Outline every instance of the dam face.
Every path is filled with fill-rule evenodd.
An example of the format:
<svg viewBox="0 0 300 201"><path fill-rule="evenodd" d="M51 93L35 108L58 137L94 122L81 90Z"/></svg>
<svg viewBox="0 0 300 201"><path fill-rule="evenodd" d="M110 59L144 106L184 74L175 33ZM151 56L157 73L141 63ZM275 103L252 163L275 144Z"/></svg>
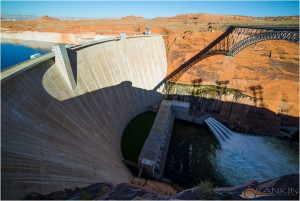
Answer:
<svg viewBox="0 0 300 201"><path fill-rule="evenodd" d="M25 194L30 192L47 193L68 188L82 187L92 183L107 181L117 183L130 181L131 174L122 162L122 155L120 149L120 144L122 133L128 122L138 114L146 110L147 105L159 104L162 99L161 89L155 91L151 90L166 76L167 68L165 46L161 36L144 37L130 38L123 40L104 42L75 49L68 52L76 84L72 89L52 58L2 81L1 124L2 176L2 199L21 199Z"/></svg>

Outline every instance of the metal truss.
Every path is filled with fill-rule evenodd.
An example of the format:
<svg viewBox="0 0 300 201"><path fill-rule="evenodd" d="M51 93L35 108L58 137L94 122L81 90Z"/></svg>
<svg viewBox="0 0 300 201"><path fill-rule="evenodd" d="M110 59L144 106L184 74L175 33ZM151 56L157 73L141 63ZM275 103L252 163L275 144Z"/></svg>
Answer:
<svg viewBox="0 0 300 201"><path fill-rule="evenodd" d="M299 43L299 33L294 32L282 31L271 31L273 32L268 32L252 35L241 41L240 41L229 50L227 54L229 56L233 56L237 54L239 52L246 47L251 45L255 43L267 40L285 40L291 42Z"/></svg>

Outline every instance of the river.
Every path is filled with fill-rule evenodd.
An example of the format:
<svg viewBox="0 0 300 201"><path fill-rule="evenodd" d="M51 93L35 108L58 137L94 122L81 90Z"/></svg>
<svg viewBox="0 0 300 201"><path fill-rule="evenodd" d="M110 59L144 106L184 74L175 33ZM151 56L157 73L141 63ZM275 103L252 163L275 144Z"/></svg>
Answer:
<svg viewBox="0 0 300 201"><path fill-rule="evenodd" d="M297 143L282 140L274 137L245 134L233 132L231 136L225 142L218 139L211 133L206 125L203 126L188 122L175 119L164 173L164 177L181 186L189 188L195 186L204 181L208 180L215 186L235 186L243 184L251 180L255 180L262 182L276 177L298 172L299 166L299 152Z"/></svg>

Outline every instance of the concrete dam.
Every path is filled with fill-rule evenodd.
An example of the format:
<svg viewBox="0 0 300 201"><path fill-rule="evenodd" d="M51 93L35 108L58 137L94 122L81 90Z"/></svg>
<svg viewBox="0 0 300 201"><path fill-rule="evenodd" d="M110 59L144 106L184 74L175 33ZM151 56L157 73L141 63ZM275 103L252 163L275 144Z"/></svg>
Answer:
<svg viewBox="0 0 300 201"><path fill-rule="evenodd" d="M16 66L2 72L1 130L2 136L1 144L2 156L2 178L1 183L2 199L20 199L29 192L38 192L44 194L68 188L82 187L99 181L119 183L129 181L131 174L122 161L120 146L121 137L124 129L131 119L141 112L146 111L148 105L160 104L162 97L162 87L154 91L155 86L165 78L167 71L167 63L164 42L162 36L143 36L145 37L118 38L107 41L100 41L67 49L67 53L70 61L69 70L61 69L58 59L51 56L37 64L20 69ZM10 71L7 75L5 71Z"/></svg>

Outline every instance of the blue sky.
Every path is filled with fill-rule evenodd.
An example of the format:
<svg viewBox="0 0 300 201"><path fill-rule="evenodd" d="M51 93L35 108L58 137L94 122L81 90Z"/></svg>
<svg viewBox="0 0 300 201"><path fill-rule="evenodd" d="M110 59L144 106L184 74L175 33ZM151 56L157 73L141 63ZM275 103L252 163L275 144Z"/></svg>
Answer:
<svg viewBox="0 0 300 201"><path fill-rule="evenodd" d="M47 15L54 17L121 17L131 15L142 16L146 18L165 17L174 16L178 14L191 13L209 13L216 14L239 15L253 16L257 17L268 16L282 16L299 15L299 1L209 1L211 2L205 1L153 1L122 1L118 2L114 1L52 1L1 1L1 10L3 14L21 14L42 16Z"/></svg>

